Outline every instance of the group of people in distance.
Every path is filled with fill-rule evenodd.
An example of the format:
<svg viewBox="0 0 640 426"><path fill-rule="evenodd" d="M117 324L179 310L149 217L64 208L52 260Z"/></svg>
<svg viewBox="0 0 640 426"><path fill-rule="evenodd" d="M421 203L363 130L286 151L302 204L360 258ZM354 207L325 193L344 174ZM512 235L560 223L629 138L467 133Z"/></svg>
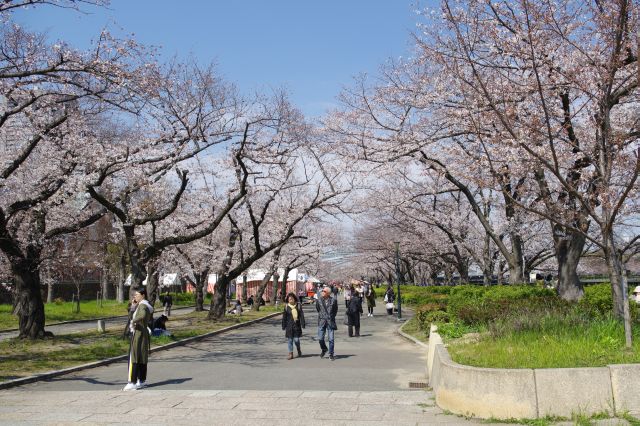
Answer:
<svg viewBox="0 0 640 426"><path fill-rule="evenodd" d="M337 292L337 287L324 286L316 297L315 305L318 316L317 335L321 351L320 358L324 358L328 352L330 360L334 361L335 336L334 332L338 329L336 319L338 311ZM363 314L363 302L366 298L367 306L367 317L373 317L373 311L376 304L376 293L373 285L363 281L352 280L344 289L344 297L346 310L344 319L344 323L347 327L348 337L360 337L360 318ZM294 358L293 346L296 346L298 357L302 356L300 341L305 324L304 314L300 300L294 293L289 293L286 298L286 304L283 311L282 325L288 344L288 361ZM387 312L390 316L393 312L393 303L395 295L390 285L385 294L385 301L387 305ZM328 346L324 339L328 339Z"/></svg>

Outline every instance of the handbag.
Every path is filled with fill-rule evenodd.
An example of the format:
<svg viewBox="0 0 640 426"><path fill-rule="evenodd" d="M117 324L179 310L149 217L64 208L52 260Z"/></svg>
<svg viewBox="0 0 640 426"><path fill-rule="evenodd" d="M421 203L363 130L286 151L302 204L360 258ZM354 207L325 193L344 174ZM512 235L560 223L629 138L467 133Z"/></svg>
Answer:
<svg viewBox="0 0 640 426"><path fill-rule="evenodd" d="M384 300L385 303L388 302L388 295L386 294L385 293Z"/></svg>

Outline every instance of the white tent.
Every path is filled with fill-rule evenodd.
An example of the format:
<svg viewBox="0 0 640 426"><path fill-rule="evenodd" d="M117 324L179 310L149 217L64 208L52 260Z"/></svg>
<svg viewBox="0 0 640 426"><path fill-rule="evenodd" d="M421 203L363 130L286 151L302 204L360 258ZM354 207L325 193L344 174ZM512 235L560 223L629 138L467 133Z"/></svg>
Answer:
<svg viewBox="0 0 640 426"><path fill-rule="evenodd" d="M132 275L130 273L125 281L125 286L131 286L132 279ZM146 286L147 280L145 279L142 283L143 286Z"/></svg>
<svg viewBox="0 0 640 426"><path fill-rule="evenodd" d="M172 273L170 274L165 274L163 275L160 283L160 287L166 287L180 284L178 274L176 273Z"/></svg>

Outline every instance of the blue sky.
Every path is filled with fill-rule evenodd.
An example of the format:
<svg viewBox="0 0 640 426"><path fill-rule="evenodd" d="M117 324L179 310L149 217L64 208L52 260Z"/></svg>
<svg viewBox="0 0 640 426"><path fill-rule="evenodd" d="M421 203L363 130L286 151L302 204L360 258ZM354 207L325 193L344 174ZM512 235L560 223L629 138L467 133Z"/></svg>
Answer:
<svg viewBox="0 0 640 426"><path fill-rule="evenodd" d="M150 45L159 46L164 57L193 55L202 63L215 62L223 75L245 92L284 87L288 89L295 104L310 116L319 116L328 107L335 103L335 97L343 86L351 84L352 77L362 72L375 73L379 65L391 58L409 55L411 41L410 32L416 30L416 0L187 0L179 2L166 0L112 0L109 9L84 7L85 14L52 7L43 7L15 13L18 23L34 30L47 32L51 39L62 39L79 48L86 47L104 27L119 35L133 33L138 41ZM421 5L434 2L422 0Z"/></svg>

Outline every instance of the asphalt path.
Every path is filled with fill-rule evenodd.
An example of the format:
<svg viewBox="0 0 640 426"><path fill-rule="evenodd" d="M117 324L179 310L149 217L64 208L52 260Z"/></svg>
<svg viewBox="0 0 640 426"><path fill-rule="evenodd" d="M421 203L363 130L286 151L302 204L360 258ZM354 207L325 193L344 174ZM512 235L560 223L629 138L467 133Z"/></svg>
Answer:
<svg viewBox="0 0 640 426"><path fill-rule="evenodd" d="M86 320L69 322L46 325L44 330L52 332L55 335L76 333L89 331L97 329L97 319ZM115 326L121 327L123 331L127 320L127 315L114 317L104 318L106 328L117 327ZM172 308L171 312L171 316L178 316L187 314L194 311L194 307L186 307L182 308ZM11 331L0 332L0 341L18 336L18 331L13 330ZM161 307L158 312L162 313Z"/></svg>
<svg viewBox="0 0 640 426"><path fill-rule="evenodd" d="M314 305L304 306L307 327L301 340L303 357L287 360L287 347L280 316L183 346L151 354L148 368L148 388L156 390L293 390L389 391L406 390L410 380L424 379L426 362L424 349L400 336L397 331L399 325L396 319L383 314L372 317L362 316L361 338L349 338L341 320L344 310L342 305L338 316L339 329L336 333L335 361L319 358L320 349L317 340L317 316ZM38 391L84 391L120 390L126 382L127 363L121 362L106 366L82 371L23 386L19 389Z"/></svg>

